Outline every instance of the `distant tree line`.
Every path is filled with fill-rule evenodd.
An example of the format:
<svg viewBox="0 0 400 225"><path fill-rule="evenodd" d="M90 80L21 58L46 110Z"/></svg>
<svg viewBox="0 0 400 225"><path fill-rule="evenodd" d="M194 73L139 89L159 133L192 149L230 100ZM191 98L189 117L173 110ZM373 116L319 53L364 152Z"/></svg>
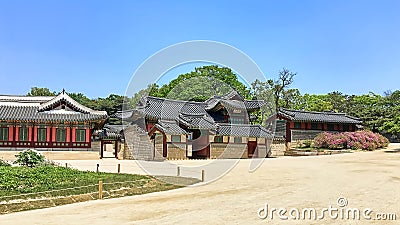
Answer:
<svg viewBox="0 0 400 225"><path fill-rule="evenodd" d="M371 92L367 94L359 95L348 95L337 91L326 94L301 94L299 90L290 87L296 74L284 68L278 74L277 79L264 81L256 80L251 83L251 88L239 81L235 73L230 68L213 65L200 67L191 72L179 75L178 77L167 84L160 86L156 84L151 84L145 89L141 90L131 97L112 94L105 98L99 98L91 99L80 93L67 93L76 101L88 107L98 110L104 110L111 116L123 108L127 109L134 108L142 96L147 95L165 98L195 101L204 101L210 97L215 95L219 96L228 93L234 89L247 99L263 99L270 103L265 110L270 112L278 108L283 108L321 112L326 111L342 112L352 116L360 118L364 123L365 128L373 131L382 133L388 137L397 138L400 134L400 90L392 91L387 91L382 95ZM57 93L46 88L33 87L27 95L34 96L55 96ZM257 122L262 123L266 116L261 112L254 114L257 118ZM118 124L122 122L114 118L110 118L109 123L114 124Z"/></svg>

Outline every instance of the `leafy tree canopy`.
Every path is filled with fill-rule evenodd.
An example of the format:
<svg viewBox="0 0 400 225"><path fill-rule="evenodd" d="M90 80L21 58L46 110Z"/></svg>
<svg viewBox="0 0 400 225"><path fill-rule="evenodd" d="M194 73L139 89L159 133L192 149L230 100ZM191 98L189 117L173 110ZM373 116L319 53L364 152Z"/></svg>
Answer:
<svg viewBox="0 0 400 225"><path fill-rule="evenodd" d="M242 83L238 79L231 69L226 67L220 67L216 65L210 65L197 68L193 71L189 73L179 75L177 78L155 90L150 93L151 96L160 97L183 100L204 101L214 95L223 95L231 91L232 88L239 92L244 98L250 98L250 90Z"/></svg>
<svg viewBox="0 0 400 225"><path fill-rule="evenodd" d="M57 93L53 91L52 93L48 88L36 87L32 87L30 91L27 95L28 96L55 96Z"/></svg>

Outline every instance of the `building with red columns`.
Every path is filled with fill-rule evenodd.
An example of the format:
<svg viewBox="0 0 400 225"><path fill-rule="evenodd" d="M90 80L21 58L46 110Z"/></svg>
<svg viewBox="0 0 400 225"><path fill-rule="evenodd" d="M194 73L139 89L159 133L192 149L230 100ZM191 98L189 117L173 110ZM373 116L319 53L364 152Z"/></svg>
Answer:
<svg viewBox="0 0 400 225"><path fill-rule="evenodd" d="M92 136L94 130L101 130L108 117L106 111L97 111L84 106L75 101L63 90L58 96L0 96L0 150L15 150L31 148L43 150L91 150Z"/></svg>

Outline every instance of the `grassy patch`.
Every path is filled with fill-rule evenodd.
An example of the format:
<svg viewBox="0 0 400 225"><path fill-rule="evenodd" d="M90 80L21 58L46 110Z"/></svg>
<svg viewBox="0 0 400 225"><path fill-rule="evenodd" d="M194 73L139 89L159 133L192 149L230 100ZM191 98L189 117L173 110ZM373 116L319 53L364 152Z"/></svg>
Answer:
<svg viewBox="0 0 400 225"><path fill-rule="evenodd" d="M75 169L48 165L50 166L30 167L22 167L0 166L0 214L31 209L50 207L60 205L91 200L98 198L99 180L103 181L103 198L111 198L168 190L177 188L195 183L199 180L189 178L174 178L174 180L181 181L177 184L171 184L159 179L149 176L129 174L99 173L87 171L80 171Z"/></svg>

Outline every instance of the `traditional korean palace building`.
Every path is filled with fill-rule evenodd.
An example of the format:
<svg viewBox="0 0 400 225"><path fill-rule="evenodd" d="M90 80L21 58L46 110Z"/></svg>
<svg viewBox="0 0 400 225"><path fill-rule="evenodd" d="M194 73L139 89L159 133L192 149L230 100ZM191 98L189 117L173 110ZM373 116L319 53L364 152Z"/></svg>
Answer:
<svg viewBox="0 0 400 225"><path fill-rule="evenodd" d="M355 131L361 127L362 121L358 118L350 116L344 113L326 112L318 112L295 110L291 110L282 108L278 110L276 114L272 116L268 119L269 122L274 121L276 122L276 130L275 135L283 137L288 143L301 140L314 139L320 132L338 132Z"/></svg>
<svg viewBox="0 0 400 225"><path fill-rule="evenodd" d="M0 149L12 149L14 150L32 148L46 150L87 150L91 149L92 137L93 131L101 129L108 117L106 111L98 111L85 107L74 100L63 90L58 96L0 96Z"/></svg>
<svg viewBox="0 0 400 225"><path fill-rule="evenodd" d="M134 110L121 112L117 117L122 118L140 126L150 138L154 147L147 159L152 159L159 157L170 159L205 158L234 158L267 157L269 149L267 147L274 136L263 126L250 124L249 113L260 109L261 106L265 104L264 101L254 100L246 100L235 91L233 91L223 96L215 96L204 102L198 102L175 100L148 96L142 99L139 106ZM125 133L125 140L129 142L126 132ZM133 143L133 148L138 145ZM135 134L130 136L134 138ZM141 153L143 156L147 153Z"/></svg>

